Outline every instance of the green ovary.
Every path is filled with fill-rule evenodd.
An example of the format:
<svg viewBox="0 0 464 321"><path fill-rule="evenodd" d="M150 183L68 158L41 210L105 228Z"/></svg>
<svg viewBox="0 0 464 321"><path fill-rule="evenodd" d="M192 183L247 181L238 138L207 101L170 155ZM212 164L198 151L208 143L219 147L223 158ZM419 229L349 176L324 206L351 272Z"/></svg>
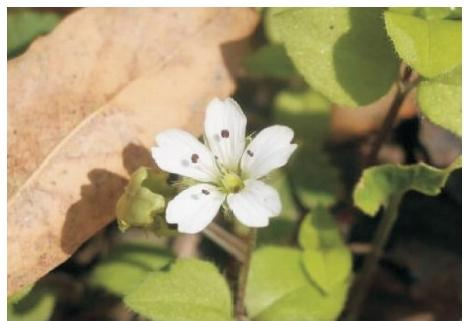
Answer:
<svg viewBox="0 0 464 321"><path fill-rule="evenodd" d="M241 178L237 174L230 172L228 173L227 173L221 178L221 182L222 186L227 193L236 193L240 191L244 186L244 184Z"/></svg>

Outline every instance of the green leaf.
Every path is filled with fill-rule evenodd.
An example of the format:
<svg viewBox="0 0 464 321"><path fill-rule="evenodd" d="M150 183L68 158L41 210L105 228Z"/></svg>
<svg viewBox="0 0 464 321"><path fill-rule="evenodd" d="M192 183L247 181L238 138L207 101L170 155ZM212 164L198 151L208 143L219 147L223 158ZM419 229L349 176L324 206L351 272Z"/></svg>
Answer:
<svg viewBox="0 0 464 321"><path fill-rule="evenodd" d="M172 320L200 320L205 321L230 320L232 316L232 308L231 295L226 281L219 273L213 264L195 259L180 259L171 266L169 271L150 274L137 289L123 299L129 308L147 318L161 321Z"/></svg>
<svg viewBox="0 0 464 321"><path fill-rule="evenodd" d="M164 211L165 207L165 197L171 197L175 191L167 184L168 174L142 167L133 173L124 193L119 199L116 205L116 212L120 229L123 231L130 227L139 227L150 228L156 232L168 226L161 223L158 219Z"/></svg>
<svg viewBox="0 0 464 321"><path fill-rule="evenodd" d="M253 319L259 321L279 321L283 320L314 321L333 321L337 319L344 306L349 287L348 284L341 284L328 295L322 295L316 287L307 285L297 289L280 299L267 309Z"/></svg>
<svg viewBox="0 0 464 321"><path fill-rule="evenodd" d="M246 305L252 320L262 321L273 320L310 320L314 321L335 320L341 311L343 307L348 287L347 283L341 284L329 294L323 294L307 276L302 266L301 257L302 252L295 249L283 247L263 247L253 254L247 286Z"/></svg>
<svg viewBox="0 0 464 321"><path fill-rule="evenodd" d="M110 292L121 297L126 295L136 288L148 275L149 273L160 269L168 264L172 259L172 255L165 250L160 249L156 246L149 243L143 243L122 243L111 250L110 254L99 263L92 271L90 277L91 284L105 288Z"/></svg>
<svg viewBox="0 0 464 321"><path fill-rule="evenodd" d="M307 271L316 284L326 293L331 293L332 291L336 291L341 283L346 283L350 278L352 266L352 260L350 251L344 246L337 247L326 249L314 249L310 248L305 250L303 254L303 263Z"/></svg>
<svg viewBox="0 0 464 321"><path fill-rule="evenodd" d="M13 10L9 9L7 16L7 52L8 58L19 54L38 36L50 32L60 20L60 16L54 13L41 12L25 9L17 9Z"/></svg>
<svg viewBox="0 0 464 321"><path fill-rule="evenodd" d="M54 293L49 289L43 286L37 285L32 288L28 293L19 300L13 299L14 300L8 299L7 310L7 319L10 321L44 321L49 320L52 315L55 306L56 298Z"/></svg>
<svg viewBox="0 0 464 321"><path fill-rule="evenodd" d="M447 179L451 172L461 166L461 156L446 169L438 169L422 163L408 166L390 164L371 167L364 171L354 190L354 203L367 214L371 216L375 215L381 206L385 205L393 195L400 195L409 190L414 190L431 196L439 194Z"/></svg>
<svg viewBox="0 0 464 321"><path fill-rule="evenodd" d="M280 45L268 45L260 48L250 56L249 56L245 62L245 66L250 73L259 76L263 77L286 78L294 77L295 76L299 76L290 59L287 55L284 47Z"/></svg>
<svg viewBox="0 0 464 321"><path fill-rule="evenodd" d="M246 291L246 304L249 315L253 318L275 302L291 292L308 284L309 280L305 274L301 262L301 251L291 248L272 246L264 247L254 252L252 257Z"/></svg>
<svg viewBox="0 0 464 321"><path fill-rule="evenodd" d="M386 34L382 17L383 9L377 8L297 8L275 13L271 21L278 39L283 42L289 55L298 71L302 74L309 85L339 105L356 106L369 104L386 94L397 77L398 73L398 60Z"/></svg>
<svg viewBox="0 0 464 321"><path fill-rule="evenodd" d="M451 7L392 7L388 10L397 13L411 15L423 18L430 20L442 19L451 18L455 18L460 17L460 8L456 8L452 9Z"/></svg>
<svg viewBox="0 0 464 321"><path fill-rule="evenodd" d="M352 266L352 260L350 251L345 244L335 221L332 217L327 208L321 206L317 206L306 216L301 225L298 239L300 246L304 249L303 258L304 266L314 282L326 293L336 290L341 283L346 283L351 274Z"/></svg>
<svg viewBox="0 0 464 321"><path fill-rule="evenodd" d="M447 18L451 16L453 11L450 7L425 7L418 10L420 10L420 14L425 18L429 20L436 20L443 19Z"/></svg>
<svg viewBox="0 0 464 321"><path fill-rule="evenodd" d="M396 50L401 58L409 65L420 74L426 77L432 78L451 71L461 64L461 22L450 20L428 20L408 15L387 11L385 14L385 22L388 34L393 41Z"/></svg>
<svg viewBox="0 0 464 321"><path fill-rule="evenodd" d="M17 302L24 298L26 295L30 293L34 286L34 284L30 284L30 285L25 286L11 295L7 298L9 304L12 304Z"/></svg>
<svg viewBox="0 0 464 321"><path fill-rule="evenodd" d="M270 8L266 8L263 19L264 31L269 42L276 44L280 44L283 42L282 41L279 36L279 29L278 25L274 21L277 14L288 10L291 10L291 8L279 7L274 7Z"/></svg>
<svg viewBox="0 0 464 321"><path fill-rule="evenodd" d="M275 122L290 126L295 132L295 140L298 144L298 148L288 167L289 174L299 198L306 206L311 207L317 204L324 204L328 205L334 202L338 186L338 172L332 164L324 150L324 145L328 139L330 122L330 104L323 96L312 90L304 90L295 91L283 91L277 95L274 105L274 118Z"/></svg>
<svg viewBox="0 0 464 321"><path fill-rule="evenodd" d="M452 72L435 78L421 81L418 88L418 102L422 111L430 121L451 131L456 135L461 136L461 121L462 113L461 109L462 97L461 74L461 66Z"/></svg>
<svg viewBox="0 0 464 321"><path fill-rule="evenodd" d="M298 237L299 245L304 249L329 249L343 246L344 242L336 223L326 207L319 205L312 209L310 213L306 215L300 226Z"/></svg>

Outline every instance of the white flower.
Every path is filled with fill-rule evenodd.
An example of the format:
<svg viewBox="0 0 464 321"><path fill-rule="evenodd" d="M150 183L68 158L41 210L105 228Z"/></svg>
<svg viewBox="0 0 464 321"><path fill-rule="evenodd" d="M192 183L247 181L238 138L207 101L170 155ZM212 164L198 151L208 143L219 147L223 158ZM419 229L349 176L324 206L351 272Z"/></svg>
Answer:
<svg viewBox="0 0 464 321"><path fill-rule="evenodd" d="M169 129L158 134L156 138L157 146L152 148L152 155L159 168L165 171L194 179L199 183L184 190L168 203L166 211L166 222L178 224L178 231L186 233L196 233L204 229L214 218L223 203L227 202L228 206L242 224L252 227L268 226L269 218L280 214L281 204L277 191L260 180L272 170L284 166L297 146L291 143L293 136L293 130L285 126L276 125L263 129L247 146L245 133L247 119L237 102L229 97L223 101L216 98L207 105L205 124L205 146L188 132L178 129Z"/></svg>

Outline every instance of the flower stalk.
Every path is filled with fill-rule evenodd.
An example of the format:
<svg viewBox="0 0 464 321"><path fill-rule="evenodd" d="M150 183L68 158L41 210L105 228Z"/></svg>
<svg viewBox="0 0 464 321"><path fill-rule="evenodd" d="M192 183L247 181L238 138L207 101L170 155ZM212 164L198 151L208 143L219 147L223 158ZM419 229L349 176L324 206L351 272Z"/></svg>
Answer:
<svg viewBox="0 0 464 321"><path fill-rule="evenodd" d="M245 262L246 258L247 248L247 243L227 231L217 224L212 222L204 231L203 229L203 234L217 245L219 246L238 261L241 263Z"/></svg>
<svg viewBox="0 0 464 321"><path fill-rule="evenodd" d="M245 238L246 243L247 247L244 260L241 264L239 270L238 281L236 290L235 307L235 314L236 320L240 321L244 321L249 320L247 313L245 304L246 288L249 272L252 254L256 244L257 232L256 228L250 228L248 234Z"/></svg>

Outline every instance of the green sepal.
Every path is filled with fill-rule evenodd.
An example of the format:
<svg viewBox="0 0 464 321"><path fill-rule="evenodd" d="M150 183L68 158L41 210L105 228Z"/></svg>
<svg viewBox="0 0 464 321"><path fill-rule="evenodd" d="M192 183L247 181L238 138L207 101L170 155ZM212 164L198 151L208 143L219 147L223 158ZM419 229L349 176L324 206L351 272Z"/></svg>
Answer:
<svg viewBox="0 0 464 321"><path fill-rule="evenodd" d="M134 172L123 194L118 201L116 205L116 212L119 229L124 232L130 227L140 227L152 230L156 233L161 233L168 226L165 222L163 223L164 218L162 217L166 206L166 198L171 198L174 194L174 190L167 182L168 174L156 171L152 169L141 167Z"/></svg>

